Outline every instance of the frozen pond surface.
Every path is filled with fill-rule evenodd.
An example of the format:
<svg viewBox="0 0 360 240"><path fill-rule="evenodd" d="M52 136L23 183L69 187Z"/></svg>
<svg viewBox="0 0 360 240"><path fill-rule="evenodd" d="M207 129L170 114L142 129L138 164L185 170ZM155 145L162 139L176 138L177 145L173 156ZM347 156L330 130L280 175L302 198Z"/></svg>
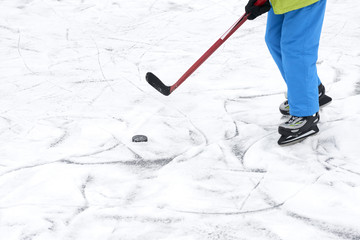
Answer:
<svg viewBox="0 0 360 240"><path fill-rule="evenodd" d="M328 3L318 62L319 74L334 102L321 111L320 133L298 144L280 148L276 142L278 138L277 127L283 120L277 108L284 99L285 85L264 44L266 17L246 22L200 69L169 97L164 97L147 84L144 75L150 70L170 85L243 14L246 1L225 1L153 0L149 1L91 0L2 0L0 13L0 237L7 240L92 239L153 240L278 239L360 239L360 51L359 6L348 0L332 0ZM131 143L131 136L142 133L149 137L149 143Z"/></svg>

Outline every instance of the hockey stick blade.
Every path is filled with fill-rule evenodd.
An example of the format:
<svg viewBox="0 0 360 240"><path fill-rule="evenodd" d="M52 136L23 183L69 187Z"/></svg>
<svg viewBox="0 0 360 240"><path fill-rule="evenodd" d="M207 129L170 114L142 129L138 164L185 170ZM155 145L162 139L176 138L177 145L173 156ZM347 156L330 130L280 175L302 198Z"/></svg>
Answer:
<svg viewBox="0 0 360 240"><path fill-rule="evenodd" d="M149 71L146 75L146 79L148 83L161 93L166 96L169 96L171 92L171 87L167 86L157 77L152 73L150 72Z"/></svg>

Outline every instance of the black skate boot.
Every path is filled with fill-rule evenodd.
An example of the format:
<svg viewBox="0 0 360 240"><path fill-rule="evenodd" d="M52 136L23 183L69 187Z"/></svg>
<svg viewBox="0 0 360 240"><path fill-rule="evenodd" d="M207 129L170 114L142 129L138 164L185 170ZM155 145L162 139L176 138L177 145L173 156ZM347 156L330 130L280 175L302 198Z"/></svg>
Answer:
<svg viewBox="0 0 360 240"><path fill-rule="evenodd" d="M323 84L320 84L318 88L319 92L319 106L322 107L323 107L329 104L332 100L332 98L326 95L325 92L325 88ZM287 99L286 101L281 104L279 108L280 112L284 115L289 115L289 104Z"/></svg>
<svg viewBox="0 0 360 240"><path fill-rule="evenodd" d="M317 126L317 122L318 123L320 118L318 113L315 114L311 116L303 117L290 116L292 117L286 122L280 125L278 131L281 135L281 136L278 142L279 145L289 145L300 141L310 136L315 134L320 131L319 130Z"/></svg>

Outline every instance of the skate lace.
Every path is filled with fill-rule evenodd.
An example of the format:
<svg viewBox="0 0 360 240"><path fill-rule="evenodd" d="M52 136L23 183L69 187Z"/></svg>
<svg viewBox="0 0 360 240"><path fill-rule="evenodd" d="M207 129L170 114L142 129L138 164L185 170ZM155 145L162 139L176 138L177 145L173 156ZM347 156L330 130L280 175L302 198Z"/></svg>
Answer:
<svg viewBox="0 0 360 240"><path fill-rule="evenodd" d="M301 117L291 116L287 123L290 125L292 125L302 121L304 119Z"/></svg>

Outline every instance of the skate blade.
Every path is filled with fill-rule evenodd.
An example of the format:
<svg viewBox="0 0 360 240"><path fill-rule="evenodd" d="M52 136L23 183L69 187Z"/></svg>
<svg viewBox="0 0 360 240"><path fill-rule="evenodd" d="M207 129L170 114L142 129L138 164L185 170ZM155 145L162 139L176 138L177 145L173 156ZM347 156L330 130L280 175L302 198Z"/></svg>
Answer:
<svg viewBox="0 0 360 240"><path fill-rule="evenodd" d="M316 128L312 129L306 133L299 136L281 136L279 140L278 139L278 144L281 146L287 146L295 144L300 142L304 140L308 137L316 134L320 131L319 130L316 126Z"/></svg>
<svg viewBox="0 0 360 240"><path fill-rule="evenodd" d="M321 108L322 108L328 105L332 102L332 98L326 95L323 95L319 100L319 104Z"/></svg>

